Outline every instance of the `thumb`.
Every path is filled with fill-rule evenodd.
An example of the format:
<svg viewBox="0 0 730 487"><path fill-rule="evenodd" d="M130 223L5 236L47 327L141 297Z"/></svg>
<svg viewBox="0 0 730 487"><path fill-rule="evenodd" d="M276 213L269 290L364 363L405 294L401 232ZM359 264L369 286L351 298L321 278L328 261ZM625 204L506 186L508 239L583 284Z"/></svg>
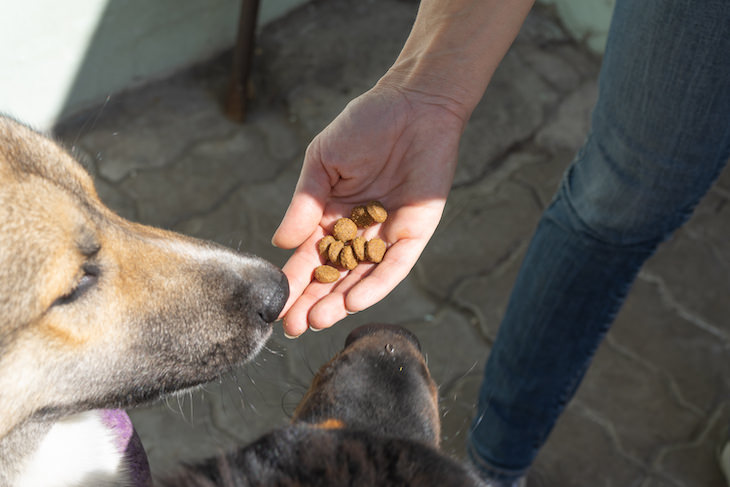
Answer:
<svg viewBox="0 0 730 487"><path fill-rule="evenodd" d="M315 231L322 219L326 200L330 196L331 188L327 175L320 164L312 164L308 161L309 151L305 159L300 177L288 208L279 226L273 235L272 244L278 248L291 249L299 246Z"/></svg>
<svg viewBox="0 0 730 487"><path fill-rule="evenodd" d="M279 226L275 232L272 239L272 244L277 247L285 249L291 249L299 246L312 234L322 219L323 211L323 204L322 200L310 194L303 192L295 191L289 206Z"/></svg>

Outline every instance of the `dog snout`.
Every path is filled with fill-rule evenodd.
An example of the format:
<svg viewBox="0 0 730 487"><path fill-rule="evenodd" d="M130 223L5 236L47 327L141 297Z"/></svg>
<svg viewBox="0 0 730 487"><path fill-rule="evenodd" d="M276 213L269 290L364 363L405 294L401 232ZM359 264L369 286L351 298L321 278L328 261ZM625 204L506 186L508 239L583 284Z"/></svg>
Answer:
<svg viewBox="0 0 730 487"><path fill-rule="evenodd" d="M397 325L387 324L373 323L360 326L351 331L346 338L345 345L346 349L354 342L362 337L374 335L379 333L386 334L395 334L403 337L412 342L419 352L422 350L420 343L415 334L403 327Z"/></svg>
<svg viewBox="0 0 730 487"><path fill-rule="evenodd" d="M262 278L260 283L255 286L259 297L258 315L264 322L269 323L275 322L284 307L289 295L289 289L288 280L284 274L278 269L275 268L270 270L268 274Z"/></svg>
<svg viewBox="0 0 730 487"><path fill-rule="evenodd" d="M221 276L224 282L232 284L226 307L227 311L232 315L246 317L250 324L267 325L276 321L289 296L289 288L288 281L283 272L273 265L261 259L256 259L254 265L249 264L235 272L229 272Z"/></svg>

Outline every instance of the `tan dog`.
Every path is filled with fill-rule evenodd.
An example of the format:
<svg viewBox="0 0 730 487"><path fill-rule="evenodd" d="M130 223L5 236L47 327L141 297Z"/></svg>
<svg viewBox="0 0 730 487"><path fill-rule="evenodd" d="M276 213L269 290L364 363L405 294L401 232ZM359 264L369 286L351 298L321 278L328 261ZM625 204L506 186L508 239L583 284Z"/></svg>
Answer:
<svg viewBox="0 0 730 487"><path fill-rule="evenodd" d="M95 409L130 407L215 378L234 365L251 358L263 345L289 294L285 276L271 264L253 256L239 254L220 246L126 221L108 210L97 197L90 177L68 153L50 140L5 117L0 117L0 485L125 485L148 482L147 477L135 477L125 464L132 441L122 448L106 432L121 425L105 413L74 414ZM88 447L89 455L99 454L102 458L75 463L84 454L65 442L73 440Z"/></svg>

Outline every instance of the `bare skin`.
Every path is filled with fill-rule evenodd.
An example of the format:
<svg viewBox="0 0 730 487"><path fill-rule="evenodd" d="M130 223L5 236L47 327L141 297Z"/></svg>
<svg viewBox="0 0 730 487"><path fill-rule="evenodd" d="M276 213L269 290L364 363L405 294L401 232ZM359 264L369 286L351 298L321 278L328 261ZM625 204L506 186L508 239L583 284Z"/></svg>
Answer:
<svg viewBox="0 0 730 487"><path fill-rule="evenodd" d="M308 328L319 329L329 327L347 315L368 308L382 299L404 279L415 264L439 223L454 176L460 138L472 111L481 98L496 68L514 39L534 0L461 0L455 1L423 0L409 37L395 63L373 88L351 102L333 122L314 138L307 150L299 180L288 209L272 240L275 246L295 250L283 269L290 282L290 298L281 314L286 335L299 336ZM380 200L390 214L387 222L366 229L365 238L379 237L390 245L384 259L379 265L361 265L334 283L311 282L312 270L321 263L316 244L332 227L337 218L349 214L351 207L371 200Z"/></svg>

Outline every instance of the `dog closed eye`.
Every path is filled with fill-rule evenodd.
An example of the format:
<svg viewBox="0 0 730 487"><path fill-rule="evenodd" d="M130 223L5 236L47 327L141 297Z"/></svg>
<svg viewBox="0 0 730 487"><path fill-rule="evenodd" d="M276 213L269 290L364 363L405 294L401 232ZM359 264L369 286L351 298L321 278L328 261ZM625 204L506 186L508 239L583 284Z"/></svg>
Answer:
<svg viewBox="0 0 730 487"><path fill-rule="evenodd" d="M89 290L97 284L100 271L98 266L90 264L85 264L82 268L83 274L73 289L68 293L60 297L53 302L51 306L66 305L75 301L85 294Z"/></svg>

